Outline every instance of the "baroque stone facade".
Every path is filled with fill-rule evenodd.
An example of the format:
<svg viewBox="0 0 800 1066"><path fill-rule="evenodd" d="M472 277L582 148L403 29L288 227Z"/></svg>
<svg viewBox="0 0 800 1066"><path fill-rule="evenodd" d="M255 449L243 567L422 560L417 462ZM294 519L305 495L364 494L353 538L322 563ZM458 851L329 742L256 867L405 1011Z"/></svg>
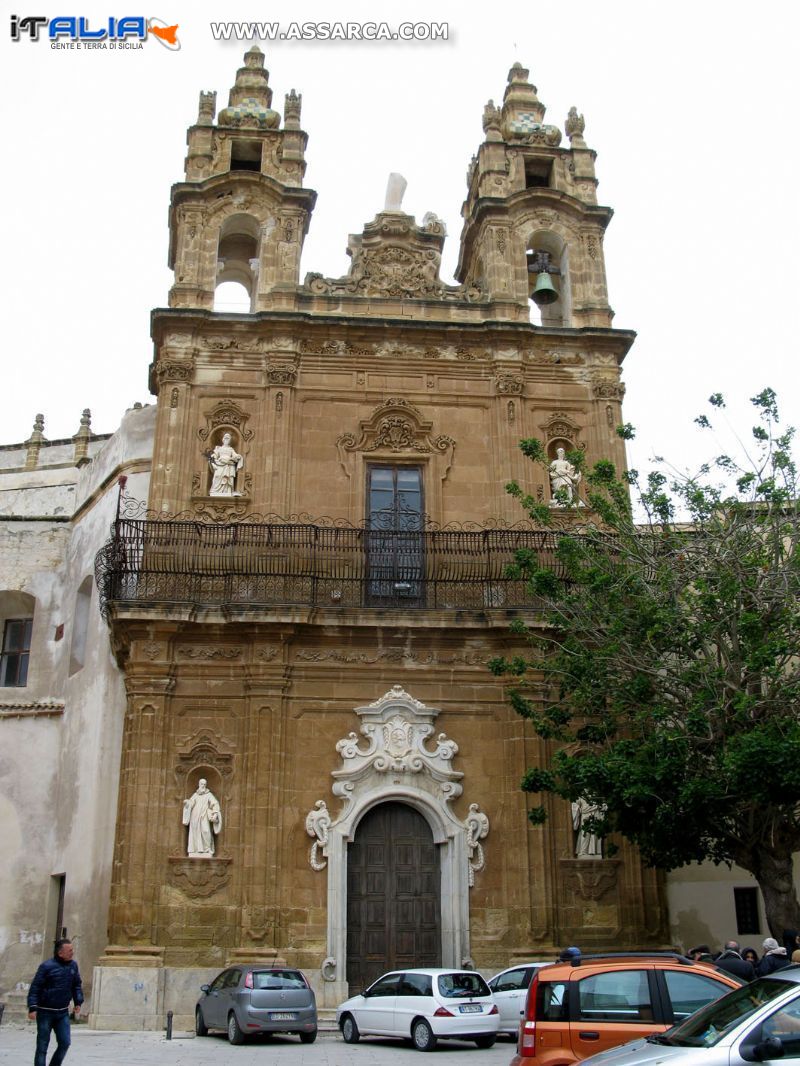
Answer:
<svg viewBox="0 0 800 1066"><path fill-rule="evenodd" d="M565 939L589 946L661 943L666 934L659 879L624 845L617 860L575 861L570 812L554 803L547 829L531 829L519 783L525 766L545 754L510 709L485 664L494 653L514 647L507 623L525 607L501 581L506 554L456 576L469 554L433 566L444 537L490 536L519 525L520 516L502 488L513 476L548 497L516 446L521 436L542 436L552 457L561 446L622 461L619 367L634 335L610 327L601 242L611 211L596 204L593 154L571 121L572 146L564 149L522 67L511 70L503 106L485 117L486 138L470 168L457 285L438 277L445 230L435 215L416 223L393 192L384 210L349 240L350 270L346 277L299 276L300 251L316 195L300 186L306 140L293 121L232 125L228 108L214 126L206 95L189 139L186 180L173 188L171 260L176 273L168 310L154 312L151 387L158 396L155 454L149 501L120 535L145 538L134 574L118 572L110 549L105 606L128 693L106 967L136 967L140 952L155 952L166 972L247 958L286 959L312 973L326 1005L346 994L352 952L376 952L368 930L354 931L355 858L362 818L388 804L419 811L437 857L432 902L439 929L426 949L437 964L500 967L511 959L547 954ZM202 776L226 813L213 859L188 860L177 810ZM241 467L230 494L211 494L207 459L222 439ZM556 296L533 325L529 260L548 254ZM209 313L217 283L237 279L251 296L250 317ZM266 109L271 98L259 50L250 51L237 78ZM395 964L392 900L377 969ZM101 1025L114 1011L102 1001L93 1008Z"/></svg>
<svg viewBox="0 0 800 1066"><path fill-rule="evenodd" d="M504 576L514 547L547 542L524 523L503 485L513 479L550 501L550 479L520 455L519 439L539 436L552 460L560 447L623 462L620 366L635 336L611 326L602 239L612 211L597 204L594 152L585 145L583 117L570 113L565 147L521 65L511 68L502 106L484 111L485 138L470 166L456 284L439 278L445 228L437 218L405 215L396 193L349 243L350 271L340 279L300 273L300 256L317 194L302 186L307 136L300 128L301 96L289 94L281 123L258 48L251 50L215 123L215 94L201 93L197 123L189 129L185 179L172 188L169 256L175 274L168 307L152 313L152 474L115 491L112 442L100 484L114 534L98 557L98 592L115 660L97 667L115 676L119 783L115 825L107 818L103 871L109 935L92 984L92 1025L160 1028L166 1008L189 1022L197 984L234 960L285 960L306 970L326 1007L345 998L357 957L379 972L403 959L498 969L523 958L546 957L567 941L589 948L663 945L668 937L661 879L623 842L615 859L577 860L570 806L552 800L546 828L531 827L519 779L548 753L509 706L486 660L516 650L509 621L536 615L524 592ZM188 858L180 806L204 778L225 815L213 855ZM250 315L214 311L214 290L228 280L245 287ZM532 315L533 264L548 263L553 299ZM397 842L385 830L397 811L413 813ZM554 505L556 520L568 528L578 512ZM386 916L380 931L369 924L372 904ZM214 478L221 456L232 458L227 478Z"/></svg>

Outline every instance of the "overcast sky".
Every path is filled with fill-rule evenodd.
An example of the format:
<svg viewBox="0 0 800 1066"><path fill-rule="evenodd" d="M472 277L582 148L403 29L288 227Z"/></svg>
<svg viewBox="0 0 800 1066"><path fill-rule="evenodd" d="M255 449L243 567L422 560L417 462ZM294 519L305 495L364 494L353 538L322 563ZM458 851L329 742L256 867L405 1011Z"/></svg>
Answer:
<svg viewBox="0 0 800 1066"><path fill-rule="evenodd" d="M798 423L798 347L795 328L800 288L797 106L800 6L793 0L751 2L607 0L473 5L437 0L426 3L323 3L307 0L215 4L162 0L141 8L77 1L64 7L15 5L14 11L87 16L93 28L112 15L140 14L179 24L180 51L171 51L150 39L141 51L51 50L48 40L12 42L4 14L0 51L5 137L2 191L4 388L0 396L0 443L27 439L36 413L44 413L48 440L71 436L78 429L82 408L90 407L94 432L113 432L127 406L152 401L147 386L150 308L168 303L167 214L171 183L182 180L186 129L195 122L199 89L216 89L221 109L248 44L213 40L210 20L331 21L448 22L449 40L422 43L301 41L262 43L277 111L291 87L303 95L302 126L309 133L307 183L319 193L301 268L337 277L347 271L346 240L382 207L388 172L401 171L409 182L403 207L419 219L430 209L442 217L449 228L441 276L453 281L468 162L482 140L481 116L487 99L502 100L508 69L517 60L529 68L550 122L562 126L571 104L586 116L586 142L598 152L599 200L616 211L605 244L614 325L639 332L624 367L626 419L639 427L631 458L639 466L655 451L684 466L700 455L692 422L713 390L743 399L769 383L779 392L787 419ZM746 433L752 420L740 405L732 419Z"/></svg>

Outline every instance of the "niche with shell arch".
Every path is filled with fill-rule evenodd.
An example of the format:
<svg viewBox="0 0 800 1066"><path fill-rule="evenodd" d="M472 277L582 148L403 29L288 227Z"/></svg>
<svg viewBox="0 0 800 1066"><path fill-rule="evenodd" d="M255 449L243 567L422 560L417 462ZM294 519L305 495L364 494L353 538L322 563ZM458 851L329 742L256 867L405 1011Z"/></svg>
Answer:
<svg viewBox="0 0 800 1066"><path fill-rule="evenodd" d="M228 806L233 767L233 751L231 745L217 735L202 731L183 742L174 770L179 802L178 815L182 813L183 801L190 798L197 789L201 779L205 779L208 788L219 802L222 814L222 830L216 838L218 857L226 831ZM180 832L180 845L174 853L185 856L186 830L181 823L182 817L177 817L175 823Z"/></svg>
<svg viewBox="0 0 800 1066"><path fill-rule="evenodd" d="M206 455L209 460L206 479L206 493L209 497L220 498L240 497L243 495L242 488L244 480L242 467L243 463L243 458L238 434L235 429L223 426L216 430L212 435ZM237 455L242 456L242 461L233 474L233 489L232 493L214 491L215 471L211 461L212 456L217 448L225 448L227 444Z"/></svg>
<svg viewBox="0 0 800 1066"><path fill-rule="evenodd" d="M531 298L538 274L530 273L528 280L528 291L532 324L544 327L572 327L572 303L569 270L569 256L567 243L560 235L551 230L538 228L533 231L526 241L526 265L528 253L543 252L549 255L551 264L558 272L550 275L550 279L559 297L552 303L539 307Z"/></svg>
<svg viewBox="0 0 800 1066"><path fill-rule="evenodd" d="M252 312L256 295L261 241L261 228L257 218L245 213L236 213L227 217L221 225L218 242L214 310Z"/></svg>
<svg viewBox="0 0 800 1066"><path fill-rule="evenodd" d="M205 465L205 473L195 473L192 489L193 498L210 498L221 500L245 497L250 495L252 476L246 470L247 453L254 434L247 426L249 415L234 401L220 401L206 414L206 425L198 430L201 451ZM228 445L242 460L234 474L232 493L212 493L215 472L211 463L211 457L216 448L225 446L226 434L230 437Z"/></svg>
<svg viewBox="0 0 800 1066"><path fill-rule="evenodd" d="M580 439L581 428L570 416L562 412L556 412L543 424L539 427L542 432L546 450L548 469L551 462L557 458L557 450L562 447L566 453L578 450L585 451L585 444ZM548 476L548 496L553 497Z"/></svg>

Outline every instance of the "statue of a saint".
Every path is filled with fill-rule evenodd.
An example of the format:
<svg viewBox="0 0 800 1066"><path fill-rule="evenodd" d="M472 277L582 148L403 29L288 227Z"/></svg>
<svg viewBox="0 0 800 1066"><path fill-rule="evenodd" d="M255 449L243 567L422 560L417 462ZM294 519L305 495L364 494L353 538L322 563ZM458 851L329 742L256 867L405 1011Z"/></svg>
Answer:
<svg viewBox="0 0 800 1066"><path fill-rule="evenodd" d="M586 821L591 818L599 818L603 816L604 810L601 806L591 803L583 797L571 804L572 822L575 833L575 857L582 859L602 859L602 839L592 830L584 829Z"/></svg>
<svg viewBox="0 0 800 1066"><path fill-rule="evenodd" d="M581 479L581 474L565 456L565 451L564 447L558 447L556 454L556 458L550 463L549 472L554 505L558 505L559 501L557 497L558 493L565 494L567 502L572 503L575 499L577 491L577 486Z"/></svg>
<svg viewBox="0 0 800 1066"><path fill-rule="evenodd" d="M243 463L243 457L237 453L231 445L231 434L226 432L223 436L221 444L217 445L209 455L209 462L212 472L212 480L209 495L213 497L241 495L235 489L236 476Z"/></svg>
<svg viewBox="0 0 800 1066"><path fill-rule="evenodd" d="M219 834L222 824L222 817L219 802L208 788L206 779L200 779L196 790L192 797L183 802L183 824L189 827L187 853L190 858L212 858L215 851L214 835Z"/></svg>

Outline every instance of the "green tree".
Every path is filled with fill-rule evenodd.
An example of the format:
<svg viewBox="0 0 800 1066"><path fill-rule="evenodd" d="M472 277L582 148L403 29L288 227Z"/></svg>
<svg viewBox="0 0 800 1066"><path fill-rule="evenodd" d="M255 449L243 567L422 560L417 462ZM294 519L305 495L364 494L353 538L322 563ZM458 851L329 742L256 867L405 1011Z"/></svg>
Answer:
<svg viewBox="0 0 800 1066"><path fill-rule="evenodd" d="M662 459L644 480L634 470L618 475L611 462L600 462L584 475L587 508L574 507L574 526L560 536L554 562L544 566L535 552L518 552L511 569L544 607L543 625L513 627L528 639L529 654L491 661L492 672L508 677L511 703L542 739L551 741L549 764L528 769L521 787L529 793L551 793L570 801L583 797L605 810L589 826L604 837L617 833L637 845L646 863L669 871L694 860L737 864L754 875L763 894L770 930L779 938L784 928L800 929L800 907L794 885L792 856L800 847L800 517L791 428L782 431L774 393L768 389L752 399L760 417L740 462L724 454L692 476L676 475ZM550 524L552 513L512 483L507 487L537 523ZM520 447L535 463L548 462L540 441L525 440ZM529 812L535 825L546 819L544 806ZM718 413L725 403L718 393L709 400ZM695 421L706 431L712 422L703 415ZM617 431L629 439L633 431L627 425ZM568 457L580 466L580 452Z"/></svg>

